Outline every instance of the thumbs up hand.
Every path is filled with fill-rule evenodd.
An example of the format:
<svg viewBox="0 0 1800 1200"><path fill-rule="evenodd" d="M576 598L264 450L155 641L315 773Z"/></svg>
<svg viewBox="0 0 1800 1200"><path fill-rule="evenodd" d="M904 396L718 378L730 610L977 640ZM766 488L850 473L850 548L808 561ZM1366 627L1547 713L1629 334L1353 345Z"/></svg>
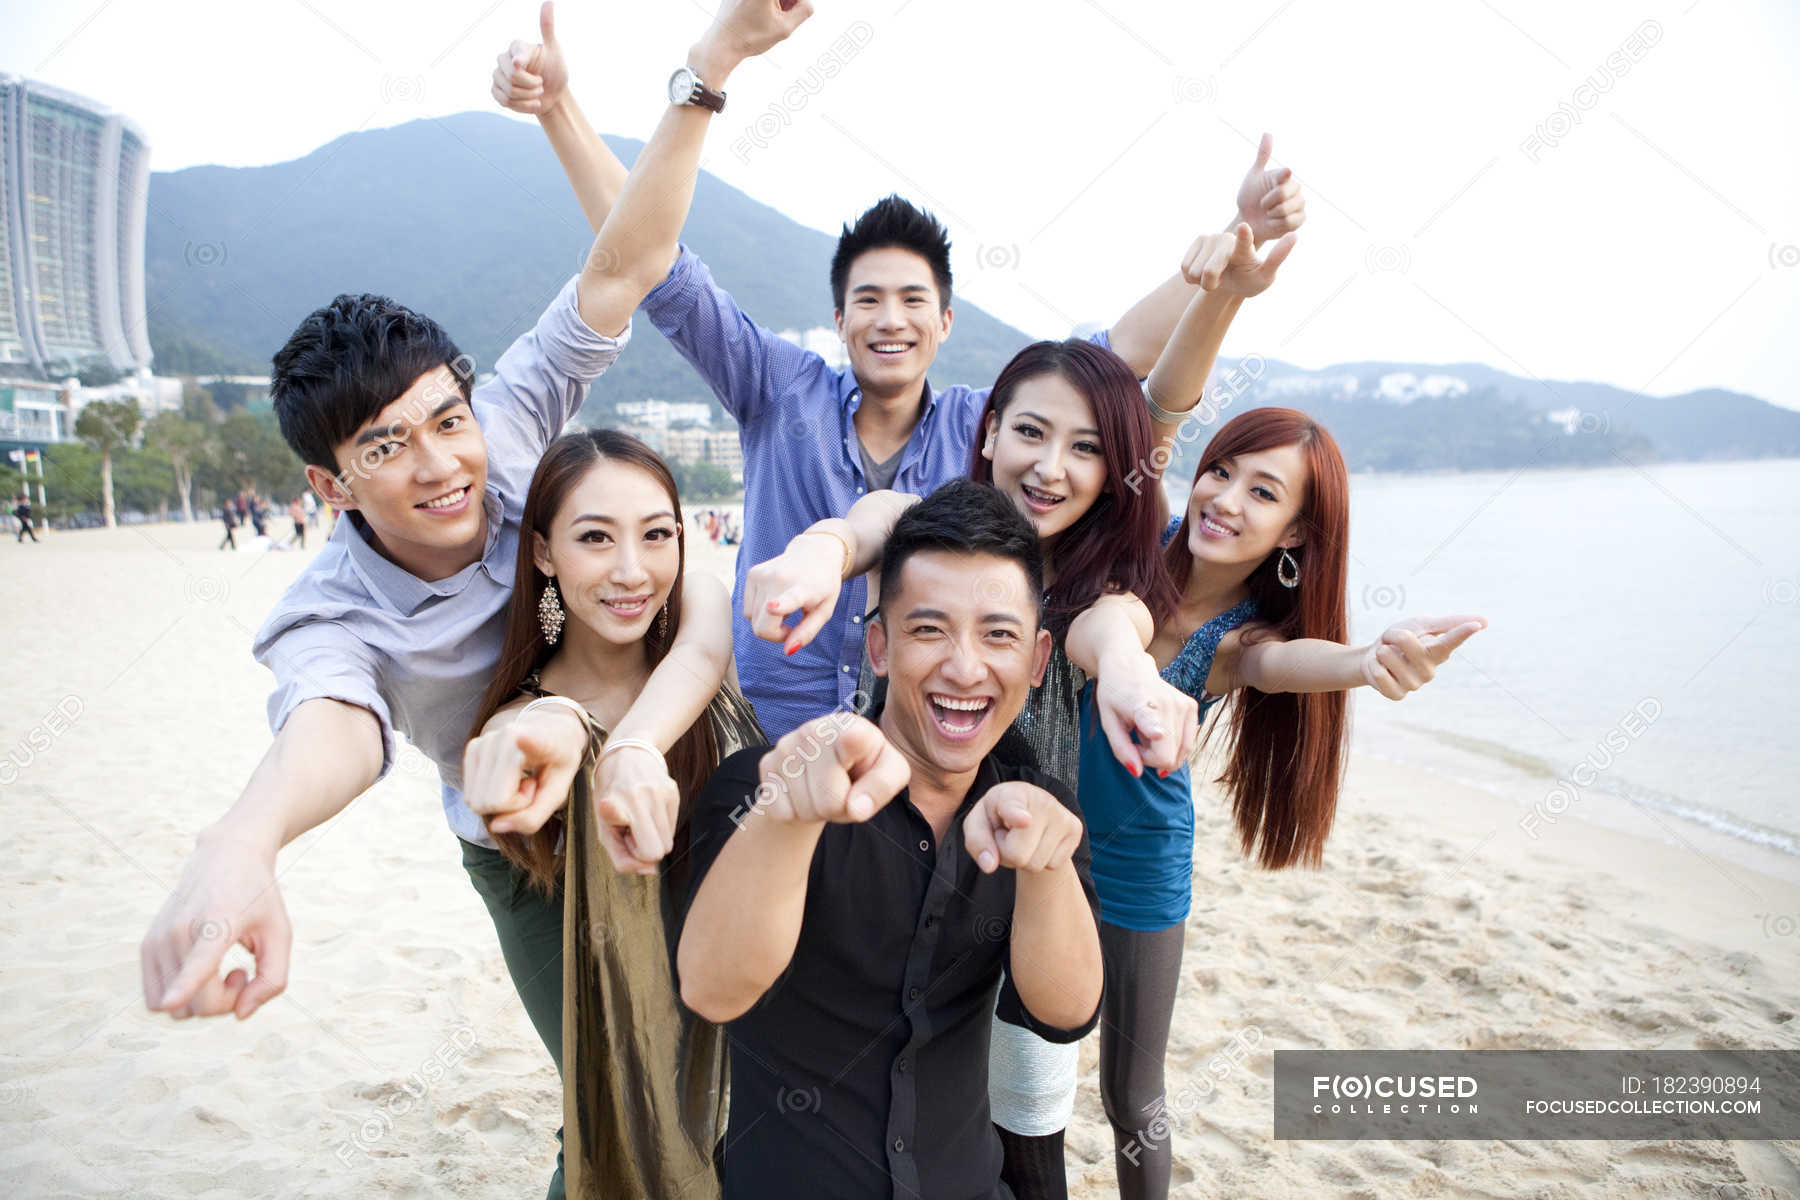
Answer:
<svg viewBox="0 0 1800 1200"><path fill-rule="evenodd" d="M546 0L540 11L540 30L542 42L536 45L516 40L498 56L491 91L498 103L511 111L543 117L552 111L566 94L569 80L568 66L561 47L555 36L552 0Z"/></svg>

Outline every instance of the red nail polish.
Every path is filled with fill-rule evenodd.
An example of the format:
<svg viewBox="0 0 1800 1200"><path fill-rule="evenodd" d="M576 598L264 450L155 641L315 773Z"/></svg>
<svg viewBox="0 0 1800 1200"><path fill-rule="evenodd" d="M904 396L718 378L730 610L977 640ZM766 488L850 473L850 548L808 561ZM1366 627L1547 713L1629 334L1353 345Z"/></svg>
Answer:
<svg viewBox="0 0 1800 1200"><path fill-rule="evenodd" d="M798 651L800 647L797 645L792 645L785 649L784 653L788 656L791 656Z"/></svg>
<svg viewBox="0 0 1800 1200"><path fill-rule="evenodd" d="M1137 778L1141 776L1141 767L1136 764L1128 764L1128 768L1133 777Z"/></svg>

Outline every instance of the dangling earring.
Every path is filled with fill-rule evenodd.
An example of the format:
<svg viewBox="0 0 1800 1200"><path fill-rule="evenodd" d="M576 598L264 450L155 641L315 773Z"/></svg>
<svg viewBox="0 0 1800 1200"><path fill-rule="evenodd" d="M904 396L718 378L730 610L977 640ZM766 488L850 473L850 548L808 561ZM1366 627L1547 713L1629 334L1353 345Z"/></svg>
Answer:
<svg viewBox="0 0 1800 1200"><path fill-rule="evenodd" d="M666 642L669 624L669 615L668 606L666 602L659 612L655 625L655 636L659 644Z"/></svg>
<svg viewBox="0 0 1800 1200"><path fill-rule="evenodd" d="M565 616L553 578L547 584L541 596L538 611L541 629L546 642L553 647L558 641L564 624Z"/></svg>
<svg viewBox="0 0 1800 1200"><path fill-rule="evenodd" d="M1287 548L1283 548L1277 567L1277 574L1278 582L1283 586L1291 589L1299 585L1300 579L1299 564Z"/></svg>

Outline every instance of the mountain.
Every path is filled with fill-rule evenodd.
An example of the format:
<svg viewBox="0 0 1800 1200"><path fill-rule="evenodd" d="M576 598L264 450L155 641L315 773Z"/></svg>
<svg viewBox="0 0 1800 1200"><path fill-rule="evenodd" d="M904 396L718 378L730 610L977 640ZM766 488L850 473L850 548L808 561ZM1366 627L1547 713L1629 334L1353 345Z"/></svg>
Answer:
<svg viewBox="0 0 1800 1200"><path fill-rule="evenodd" d="M1518 376L1484 364L1346 363L1311 371L1275 360L1239 360L1239 370L1255 377L1244 389L1239 404L1286 404L1308 411L1331 426L1356 470L1593 464L1610 466L1618 461L1728 459L1800 456L1800 414L1750 395L1714 388L1661 398L1597 382L1546 380Z"/></svg>
<svg viewBox="0 0 1800 1200"><path fill-rule="evenodd" d="M345 135L296 161L251 168L200 167L151 175L147 245L147 288L151 340L163 373L267 373L270 356L305 314L344 290L382 292L439 320L483 370L529 325L584 259L592 237L551 150L536 128L495 114L468 113ZM1613 464L1623 461L1800 456L1800 414L1739 393L1713 389L1659 398L1600 383L1530 379L1481 364L1347 363L1313 371L1268 359L1234 405L1290 404L1310 410L1334 431L1354 469L1391 470ZM774 330L805 329L831 323L828 265L835 242L702 172L684 237L753 319ZM710 392L647 321L639 319L630 349L594 391L584 416L591 424L608 421L617 402L645 398L713 403ZM939 384L989 382L1028 336L967 303L958 303L955 334L942 348L931 378ZM633 161L642 143L607 138L623 161Z"/></svg>
<svg viewBox="0 0 1800 1200"><path fill-rule="evenodd" d="M484 371L534 321L565 280L580 269L593 238L554 155L539 130L496 114L466 113L345 135L296 161L251 168L200 167L151 175L147 240L147 283L150 332L160 371L268 373L270 357L307 313L343 291L380 292L435 318ZM836 239L800 225L703 171L683 237L752 317L775 331L831 325L829 263ZM632 346L593 394L605 403L651 396L672 401L711 399L709 390L646 320L634 323ZM956 328L931 375L940 382L988 382L1029 337L966 303L958 303ZM609 137L606 142L629 165L642 143Z"/></svg>

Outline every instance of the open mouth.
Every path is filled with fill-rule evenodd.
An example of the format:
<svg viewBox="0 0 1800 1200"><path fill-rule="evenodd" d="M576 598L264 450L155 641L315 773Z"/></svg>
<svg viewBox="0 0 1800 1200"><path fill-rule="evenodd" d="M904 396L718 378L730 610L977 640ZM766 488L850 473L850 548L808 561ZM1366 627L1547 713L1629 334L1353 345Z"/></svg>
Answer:
<svg viewBox="0 0 1800 1200"><path fill-rule="evenodd" d="M424 511L436 513L452 513L460 511L465 506L470 494L469 486L465 486L413 507Z"/></svg>
<svg viewBox="0 0 1800 1200"><path fill-rule="evenodd" d="M1021 484L1021 490L1027 506L1033 513L1044 514L1049 512L1066 500L1066 497Z"/></svg>
<svg viewBox="0 0 1800 1200"><path fill-rule="evenodd" d="M912 349L915 343L895 341L870 342L869 348L875 355L883 357L895 357L903 355Z"/></svg>
<svg viewBox="0 0 1800 1200"><path fill-rule="evenodd" d="M957 697L940 693L928 694L929 706L939 733L949 740L960 741L972 739L983 725L993 708L993 697Z"/></svg>
<svg viewBox="0 0 1800 1200"><path fill-rule="evenodd" d="M628 620L643 615L648 609L651 597L646 595L631 597L622 597L602 600L603 606L615 616Z"/></svg>

